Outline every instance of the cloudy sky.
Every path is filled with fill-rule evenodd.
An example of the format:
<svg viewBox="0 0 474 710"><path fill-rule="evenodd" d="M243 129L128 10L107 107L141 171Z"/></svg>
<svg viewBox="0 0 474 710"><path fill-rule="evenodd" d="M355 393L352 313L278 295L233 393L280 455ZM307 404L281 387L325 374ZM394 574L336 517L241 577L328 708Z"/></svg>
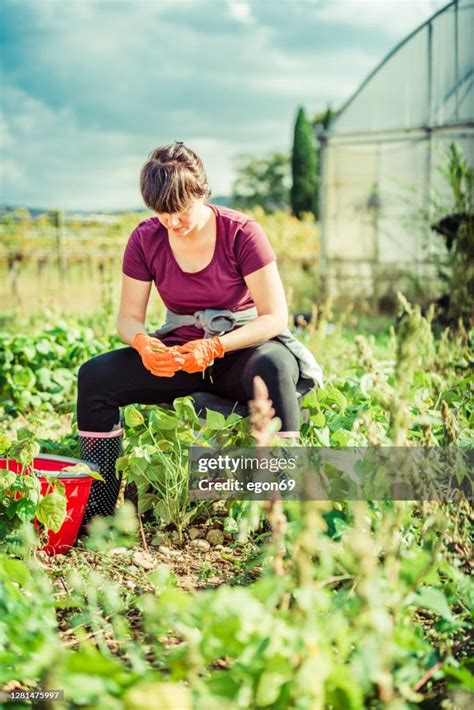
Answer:
<svg viewBox="0 0 474 710"><path fill-rule="evenodd" d="M290 149L295 112L301 103L310 115L330 104L338 108L389 50L448 0L0 0L2 33L1 107L0 128L2 166L0 203L33 207L104 210L137 208L142 205L137 185L140 167L153 147L181 139L203 156L214 195L230 193L233 176L233 158L240 153L262 154L268 151Z"/></svg>

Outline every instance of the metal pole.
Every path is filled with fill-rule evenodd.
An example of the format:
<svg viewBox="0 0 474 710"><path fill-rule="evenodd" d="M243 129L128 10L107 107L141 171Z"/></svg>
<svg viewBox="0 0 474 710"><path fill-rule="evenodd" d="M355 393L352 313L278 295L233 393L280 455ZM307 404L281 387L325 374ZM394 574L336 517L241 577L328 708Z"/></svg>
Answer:
<svg viewBox="0 0 474 710"><path fill-rule="evenodd" d="M433 78L432 55L432 41L433 37L432 24L430 21L427 28L428 32L427 37L428 44L427 48L428 52L428 76L427 89L428 93L427 100L428 110L427 123L430 128L433 124L434 119L433 112Z"/></svg>
<svg viewBox="0 0 474 710"><path fill-rule="evenodd" d="M433 28L430 21L428 24L428 113L428 125L426 133L426 159L425 168L426 172L425 177L424 205L427 219L429 220L430 216L431 200L432 174L432 134L431 129L434 123L433 98L433 67L432 63L433 55ZM418 248L417 260L421 262L420 250ZM420 272L417 277L420 278Z"/></svg>
<svg viewBox="0 0 474 710"><path fill-rule="evenodd" d="M454 11L454 41L455 63L455 117L457 122L459 119L459 28L458 24L459 20L458 1L459 0L455 0Z"/></svg>
<svg viewBox="0 0 474 710"><path fill-rule="evenodd" d="M327 139L324 133L317 137L320 144L319 158L320 162L319 167L320 180L319 191L319 213L320 235L321 248L320 259L320 282L323 298L327 297L327 229L325 203L327 186L326 183L326 167L325 153L327 149Z"/></svg>

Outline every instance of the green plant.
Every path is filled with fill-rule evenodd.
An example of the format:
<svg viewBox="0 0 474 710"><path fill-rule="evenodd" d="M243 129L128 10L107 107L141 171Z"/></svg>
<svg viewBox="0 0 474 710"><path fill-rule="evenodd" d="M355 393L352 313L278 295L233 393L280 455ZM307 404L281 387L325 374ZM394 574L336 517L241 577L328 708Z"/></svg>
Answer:
<svg viewBox="0 0 474 710"><path fill-rule="evenodd" d="M10 556L0 554L0 682L32 688L65 688L65 707L94 707L105 710L169 708L222 710L246 707L280 710L441 707L472 689L470 630L473 599L471 556L472 508L466 500L454 503L340 502L287 502L273 507L258 501L227 500L223 526L226 548L212 547L203 561L189 545L174 550L172 533L151 544L152 527L179 527L184 541L187 521L196 516L204 529L216 521L217 507L187 500L187 450L192 443L208 446L245 445L251 442L248 421L208 411L205 422L197 418L191 398L181 398L172 409L138 406L125 409L126 447L121 465L138 487L141 510L154 511L154 520L144 526L149 545L148 556L136 549L143 537L137 535L137 519L130 504L125 504L112 519L94 521L89 538L65 556L47 557L39 551L22 561L15 558L29 545L9 547ZM388 446L402 436L407 446L472 447L472 332L431 333L431 319L404 301L405 315L396 330L374 323L356 330L350 319L335 320L329 305L302 337L324 367L326 387L305 397L302 436L309 447ZM73 452L74 438L67 434L73 405L72 391L64 394L64 416L52 414L48 401L41 401L34 416L28 407L21 420L2 417L2 429L10 440L9 455L23 442L25 461L41 449L60 454ZM109 340L94 336L79 345L79 359L109 346ZM60 357L67 362L76 346L61 330L49 337L65 347ZM202 590L214 570L230 583ZM30 322L36 344L47 327ZM14 533L19 542L33 530L20 524ZM145 557L152 571L138 564ZM42 419L41 431L34 426L35 419Z"/></svg>
<svg viewBox="0 0 474 710"><path fill-rule="evenodd" d="M47 479L46 490L42 494L40 481L34 472L34 460L40 452L40 448L35 439L35 433L24 427L17 430L17 440L13 441L5 435L0 435L0 454L6 458L6 469L0 472L0 539L9 543L13 542L20 527L35 520L42 525L44 530L51 530L56 533L61 527L66 517L66 500L64 484L60 480ZM17 472L8 469L9 458L21 464L21 469Z"/></svg>
<svg viewBox="0 0 474 710"><path fill-rule="evenodd" d="M303 107L299 107L294 129L294 138L292 154L292 176L293 180L290 195L291 206L294 214L298 218L305 212L309 212L317 216L318 212L318 175L316 147L310 122L307 118Z"/></svg>
<svg viewBox="0 0 474 710"><path fill-rule="evenodd" d="M275 152L266 156L257 158L250 155L239 155L236 159L236 169L237 177L232 186L232 203L235 208L246 210L258 207L262 208L266 213L271 213L277 210L286 210L289 206L289 159L287 155L280 152Z"/></svg>
<svg viewBox="0 0 474 710"><path fill-rule="evenodd" d="M443 629L460 635L460 644L466 643L472 585L466 576L443 562L443 535L447 520L442 511L433 509L429 522L414 516L411 504L368 506L362 503L350 503L346 509L347 526L338 541L328 535L326 516L330 503L298 503L293 506L293 524L287 542L284 576L275 577L268 561L261 579L246 588L223 586L191 596L171 587L156 598L144 595L145 627L152 638L173 630L185 639L185 643L163 653L173 681L190 680L198 706L232 708L245 707L362 709L378 702L384 706L406 708L421 700L422 678L451 673L454 680L457 665L448 646L438 653L433 646ZM428 629L435 631L428 639Z"/></svg>
<svg viewBox="0 0 474 710"><path fill-rule="evenodd" d="M222 446L250 442L250 438L244 422L236 413L225 418L222 414L208 410L205 424L202 425L196 413L191 396L174 399L173 410L157 407L140 409L132 405L125 408L124 419L127 432L127 449L117 463L117 468L125 474L127 481L136 485L138 492L138 512L143 513L151 509L160 525L174 525L181 542L184 528L205 504L190 506L188 491L188 452L192 445L208 445L212 442Z"/></svg>
<svg viewBox="0 0 474 710"><path fill-rule="evenodd" d="M9 557L1 551L0 556L0 686L17 679L34 683L53 662L59 647L53 590L45 575L40 573L38 565L31 562L28 566L23 561Z"/></svg>
<svg viewBox="0 0 474 710"><path fill-rule="evenodd" d="M88 359L102 352L118 342L118 338L97 338L92 329L79 324L73 319L65 320L61 319L53 326L41 329L38 333L18 334L0 334L0 402L4 404L9 414L15 414L39 409L65 411L70 409L75 396L75 385L79 366Z"/></svg>
<svg viewBox="0 0 474 710"><path fill-rule="evenodd" d="M457 144L451 142L445 156L444 163L439 170L452 194L451 204L435 204L435 210L440 219L431 227L445 238L447 250L441 259L438 259L439 276L445 281L449 294L448 320L454 324L458 322L468 325L472 322L472 313L474 285L474 213L473 205L474 175L473 166L469 165L460 148Z"/></svg>

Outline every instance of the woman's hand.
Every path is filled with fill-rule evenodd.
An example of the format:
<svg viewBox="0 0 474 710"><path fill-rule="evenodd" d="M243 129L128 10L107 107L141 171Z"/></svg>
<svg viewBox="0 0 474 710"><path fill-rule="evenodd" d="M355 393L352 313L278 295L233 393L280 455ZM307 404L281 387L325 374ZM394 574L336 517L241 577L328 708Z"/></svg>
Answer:
<svg viewBox="0 0 474 710"><path fill-rule="evenodd" d="M219 336L207 339L200 339L188 342L178 347L179 352L184 354L184 362L182 366L182 370L190 374L204 371L208 366L212 364L215 358L220 358L224 356L224 346Z"/></svg>
<svg viewBox="0 0 474 710"><path fill-rule="evenodd" d="M156 338L143 333L137 333L133 341L132 345L140 354L145 368L155 376L168 377L173 377L177 370L181 370L185 360L184 356L179 352L177 346L169 347Z"/></svg>

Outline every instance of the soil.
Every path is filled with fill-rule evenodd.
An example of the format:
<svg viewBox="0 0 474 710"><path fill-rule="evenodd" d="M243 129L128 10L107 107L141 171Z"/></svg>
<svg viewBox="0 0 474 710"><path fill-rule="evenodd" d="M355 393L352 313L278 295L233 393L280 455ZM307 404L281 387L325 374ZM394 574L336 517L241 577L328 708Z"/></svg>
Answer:
<svg viewBox="0 0 474 710"><path fill-rule="evenodd" d="M146 547L137 543L130 548L114 547L105 551L96 552L85 547L87 539L83 538L67 555L58 554L50 556L43 551L37 551L35 555L52 583L58 601L69 599L72 591L68 584L69 573L74 569L86 574L93 571L98 572L104 580L104 584L110 581L120 585L123 594L131 599L144 593L156 591L156 587L148 577L164 565L173 573L177 587L191 593L203 589L216 587L222 584L236 584L249 583L261 574L261 568L252 564L253 546L241 546L227 540L225 544L210 544L206 537L218 540L222 537L216 534L219 528L189 527L181 545L165 534L160 534L158 539L151 525L144 530ZM70 647L79 646L70 622L71 610L58 608L58 619L60 636L65 646ZM134 627L133 600L126 615ZM173 644L179 641L170 637L165 640L166 644Z"/></svg>

